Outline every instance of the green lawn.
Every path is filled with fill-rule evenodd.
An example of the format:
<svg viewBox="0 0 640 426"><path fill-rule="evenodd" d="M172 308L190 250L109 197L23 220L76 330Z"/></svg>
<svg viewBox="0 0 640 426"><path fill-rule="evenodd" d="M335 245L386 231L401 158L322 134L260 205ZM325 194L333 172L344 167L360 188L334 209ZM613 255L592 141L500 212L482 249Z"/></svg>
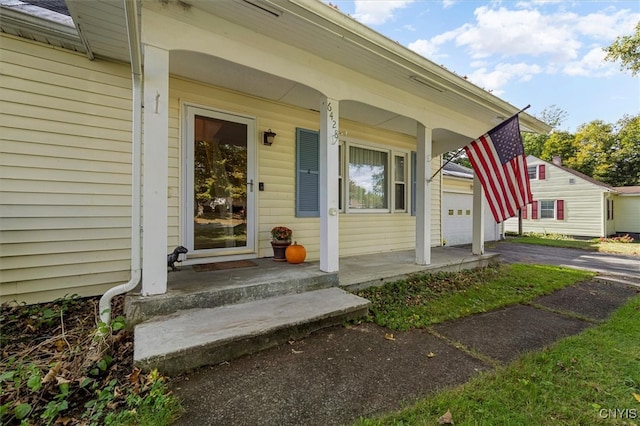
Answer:
<svg viewBox="0 0 640 426"><path fill-rule="evenodd" d="M480 374L464 385L435 394L401 411L375 419L361 419L356 425L437 425L439 417L449 410L456 425L623 425L631 426L640 424L640 297L635 297L620 309L606 322L596 327L590 328L580 334L562 340L546 350L526 355L507 366L488 373Z"/></svg>
<svg viewBox="0 0 640 426"><path fill-rule="evenodd" d="M376 418L358 420L356 426L385 425L436 425L440 416L450 410L455 425L586 425L599 424L637 426L640 422L640 296L637 296L613 314L609 320L578 335L563 339L544 351L527 354L510 364L478 375L466 384L431 395L402 410ZM545 294L592 277L592 273L551 266L512 264L461 272L419 276L357 293L373 302L371 320L381 325L401 330L420 327L427 328L432 324L516 303L529 301L541 294Z"/></svg>
<svg viewBox="0 0 640 426"><path fill-rule="evenodd" d="M593 277L593 273L556 266L512 264L488 267L454 273L416 274L407 279L360 291L356 294L372 302L370 319L379 325L398 330L425 327L437 323L478 313L485 312L505 306L528 301L536 297Z"/></svg>
<svg viewBox="0 0 640 426"><path fill-rule="evenodd" d="M606 241L600 241L600 239L584 240L579 240L573 239L559 235L549 235L535 234L537 235L512 236L508 236L506 242L520 243L567 248L572 248L611 253L640 256L640 241L635 241L631 243L626 243Z"/></svg>

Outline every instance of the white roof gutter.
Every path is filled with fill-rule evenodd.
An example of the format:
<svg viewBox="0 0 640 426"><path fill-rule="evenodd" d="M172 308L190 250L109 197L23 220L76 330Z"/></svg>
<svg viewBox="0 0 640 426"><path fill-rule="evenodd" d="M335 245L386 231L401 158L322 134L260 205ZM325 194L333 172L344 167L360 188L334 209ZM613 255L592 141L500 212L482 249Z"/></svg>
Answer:
<svg viewBox="0 0 640 426"><path fill-rule="evenodd" d="M115 296L133 290L139 283L141 276L141 156L142 134L142 56L139 18L137 0L123 0L126 16L132 78L132 198L131 221L131 277L128 282L108 289L101 298L99 304L99 310L101 321L108 325L111 320L111 301Z"/></svg>

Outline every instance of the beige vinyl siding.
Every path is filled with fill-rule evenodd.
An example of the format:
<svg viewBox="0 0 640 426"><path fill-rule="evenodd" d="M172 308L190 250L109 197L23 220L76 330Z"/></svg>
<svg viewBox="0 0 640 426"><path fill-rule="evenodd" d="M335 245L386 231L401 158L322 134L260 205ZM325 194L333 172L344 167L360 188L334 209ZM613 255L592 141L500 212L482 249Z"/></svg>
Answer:
<svg viewBox="0 0 640 426"><path fill-rule="evenodd" d="M576 236L601 236L605 232L604 223L606 216L606 207L603 203L606 189L566 171L550 163L540 160L528 161L529 166L545 164L546 178L542 180L530 180L531 188L534 200L538 201L545 200L564 200L564 220L548 219L531 219L531 204L528 208L528 218L523 220L523 232L548 233L553 233ZM505 223L505 231L518 232L518 218L510 218Z"/></svg>
<svg viewBox="0 0 640 426"><path fill-rule="evenodd" d="M170 144L169 149L170 187L169 248L185 241L180 225L180 208L182 193L179 184L181 177L180 151L181 130L181 102L191 103L217 110L256 118L257 173L255 182L264 182L265 190L256 193L258 239L257 244L258 257L272 256L270 229L275 226L287 226L293 230L293 239L306 247L308 260L319 260L319 218L299 218L295 216L295 198L296 128L318 130L320 118L319 113L172 76L170 80ZM340 256L344 256L389 250L412 249L415 245L415 218L408 213L388 214L340 214ZM340 120L340 129L346 131L351 138L408 152L415 150L415 138L405 135L367 127L347 120ZM440 235L439 216L440 179L434 179L434 202L432 209L433 244L439 244ZM271 146L266 146L261 143L262 132L269 128L277 134L275 143ZM382 241L382 245L377 247L372 244L372 228L376 229L378 242ZM434 171L439 167L439 157L431 164Z"/></svg>
<svg viewBox="0 0 640 426"><path fill-rule="evenodd" d="M624 233L640 233L640 195L619 195L614 198L614 212L615 232Z"/></svg>
<svg viewBox="0 0 640 426"><path fill-rule="evenodd" d="M130 70L128 66L100 61L89 61L85 56L6 35L1 35L0 119L0 218L0 290L1 300L33 303L73 294L85 296L102 294L108 287L128 281L130 265L131 163L131 97Z"/></svg>

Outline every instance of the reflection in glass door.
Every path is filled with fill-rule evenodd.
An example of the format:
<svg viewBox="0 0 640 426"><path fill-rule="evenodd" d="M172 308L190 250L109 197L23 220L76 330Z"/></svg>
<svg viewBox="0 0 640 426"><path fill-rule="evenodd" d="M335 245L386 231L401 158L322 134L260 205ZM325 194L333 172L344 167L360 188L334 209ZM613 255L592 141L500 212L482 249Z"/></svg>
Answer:
<svg viewBox="0 0 640 426"><path fill-rule="evenodd" d="M192 206L187 225L189 249L197 252L210 251L219 253L244 251L252 248L252 244L250 220L253 206L251 197L253 180L249 178L249 146L248 142L253 131L253 123L249 119L222 114L190 107L187 114L191 129L188 132L188 165L191 184L187 185L188 205Z"/></svg>

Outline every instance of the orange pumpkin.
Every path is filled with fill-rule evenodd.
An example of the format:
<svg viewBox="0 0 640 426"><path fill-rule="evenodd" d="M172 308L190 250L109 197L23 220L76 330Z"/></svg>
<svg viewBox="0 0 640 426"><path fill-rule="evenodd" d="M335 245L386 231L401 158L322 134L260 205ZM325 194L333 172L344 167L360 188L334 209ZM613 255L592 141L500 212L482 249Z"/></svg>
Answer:
<svg viewBox="0 0 640 426"><path fill-rule="evenodd" d="M294 242L292 245L288 246L285 252L286 261L293 264L298 264L304 262L306 255L306 251L305 247Z"/></svg>

